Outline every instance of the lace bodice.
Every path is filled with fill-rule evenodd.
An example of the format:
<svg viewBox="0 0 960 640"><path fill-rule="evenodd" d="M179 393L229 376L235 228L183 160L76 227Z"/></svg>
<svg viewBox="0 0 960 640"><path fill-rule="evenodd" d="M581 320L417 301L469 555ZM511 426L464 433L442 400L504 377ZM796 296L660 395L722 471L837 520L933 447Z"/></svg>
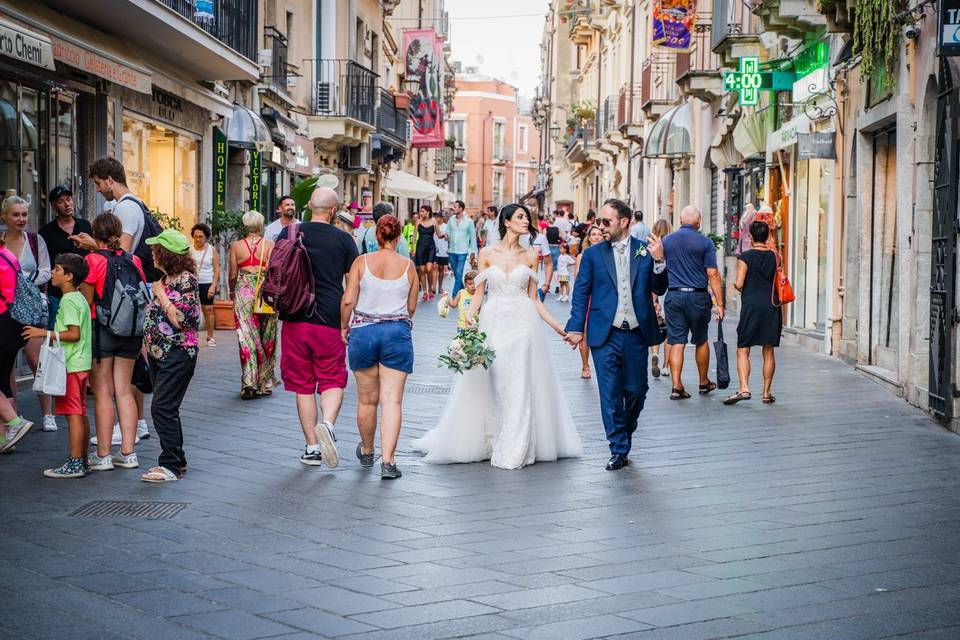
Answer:
<svg viewBox="0 0 960 640"><path fill-rule="evenodd" d="M487 291L490 296L518 296L527 297L529 280L537 276L527 265L517 265L508 274L498 265L492 265L479 274L476 283L487 282Z"/></svg>

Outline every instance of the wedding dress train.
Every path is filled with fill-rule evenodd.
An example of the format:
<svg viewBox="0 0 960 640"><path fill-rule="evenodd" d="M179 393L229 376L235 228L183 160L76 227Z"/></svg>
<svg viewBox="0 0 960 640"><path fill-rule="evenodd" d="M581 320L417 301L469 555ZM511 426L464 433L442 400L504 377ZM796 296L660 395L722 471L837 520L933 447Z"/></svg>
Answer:
<svg viewBox="0 0 960 640"><path fill-rule="evenodd" d="M480 310L479 329L486 334L489 346L495 350L495 358L489 370L477 368L458 376L436 427L414 443L414 450L426 452L426 462L442 464L490 460L492 466L513 470L538 461L550 461L581 455L582 445L568 406L560 388L553 366L541 319L528 293L529 280L537 275L526 265L515 267L509 274L495 264L478 276L477 284L487 281L487 298Z"/></svg>

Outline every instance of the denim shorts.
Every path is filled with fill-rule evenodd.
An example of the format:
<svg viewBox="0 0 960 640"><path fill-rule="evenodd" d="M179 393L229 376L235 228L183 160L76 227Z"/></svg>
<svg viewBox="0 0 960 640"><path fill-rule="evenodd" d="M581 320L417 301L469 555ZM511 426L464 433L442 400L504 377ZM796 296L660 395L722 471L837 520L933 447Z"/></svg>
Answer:
<svg viewBox="0 0 960 640"><path fill-rule="evenodd" d="M708 341L708 327L711 319L712 301L708 292L694 292L668 291L664 305L667 327L667 344L686 344L689 338L690 343L698 346Z"/></svg>
<svg viewBox="0 0 960 640"><path fill-rule="evenodd" d="M348 355L350 369L356 371L370 368L380 364L388 368L407 373L412 373L414 360L414 352L410 327L405 321L388 321L358 327L351 330L349 338Z"/></svg>

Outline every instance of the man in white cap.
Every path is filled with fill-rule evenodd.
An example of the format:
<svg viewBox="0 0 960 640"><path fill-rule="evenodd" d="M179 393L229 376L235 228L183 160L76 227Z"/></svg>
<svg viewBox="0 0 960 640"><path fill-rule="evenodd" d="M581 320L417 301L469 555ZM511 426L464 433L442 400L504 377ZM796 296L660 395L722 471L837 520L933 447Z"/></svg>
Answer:
<svg viewBox="0 0 960 640"><path fill-rule="evenodd" d="M310 222L286 226L278 236L278 241L285 240L294 227L302 234L304 246L309 254L315 283L315 306L311 313L281 314L281 376L286 390L295 393L298 413L305 440L305 450L300 460L303 464L314 466L324 463L332 469L338 465L338 454L335 443L334 426L340 410L347 381L346 352L340 329L340 303L344 292L343 282L359 252L352 236L331 224L339 199L335 191L327 187L320 187L314 190L309 202L311 217ZM319 394L319 415L315 394Z"/></svg>

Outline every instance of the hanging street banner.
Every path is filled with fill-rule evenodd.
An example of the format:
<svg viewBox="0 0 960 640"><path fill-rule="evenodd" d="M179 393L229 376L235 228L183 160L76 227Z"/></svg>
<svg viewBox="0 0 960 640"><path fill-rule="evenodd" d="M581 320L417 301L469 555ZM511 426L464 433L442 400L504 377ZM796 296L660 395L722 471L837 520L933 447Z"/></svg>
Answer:
<svg viewBox="0 0 960 640"><path fill-rule="evenodd" d="M417 148L439 148L445 145L442 113L443 93L443 67L442 40L437 38L434 28L426 29L408 29L403 32L403 46L405 58L405 79L417 78L420 87L411 99L410 114L412 125L412 147Z"/></svg>
<svg viewBox="0 0 960 640"><path fill-rule="evenodd" d="M696 20L696 0L654 0L652 12L653 44L676 51L685 52L690 51L692 36Z"/></svg>
<svg viewBox="0 0 960 640"><path fill-rule="evenodd" d="M941 56L960 56L960 0L940 0L939 4L938 37L938 46L937 53Z"/></svg>
<svg viewBox="0 0 960 640"><path fill-rule="evenodd" d="M213 127L213 134L213 210L218 211L225 211L226 175L227 177L227 137L223 131L217 127Z"/></svg>

